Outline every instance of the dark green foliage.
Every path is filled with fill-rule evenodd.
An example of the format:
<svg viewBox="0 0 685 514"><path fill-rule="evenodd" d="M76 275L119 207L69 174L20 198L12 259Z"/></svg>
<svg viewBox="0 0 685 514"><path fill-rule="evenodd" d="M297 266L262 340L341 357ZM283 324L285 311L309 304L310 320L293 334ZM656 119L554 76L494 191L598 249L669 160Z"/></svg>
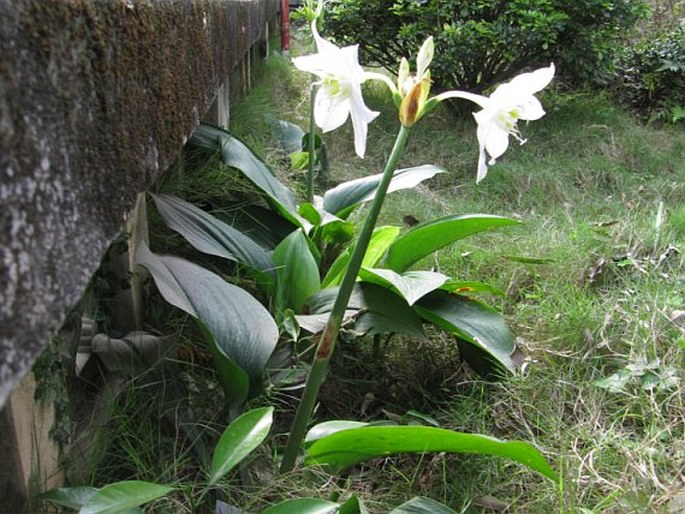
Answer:
<svg viewBox="0 0 685 514"><path fill-rule="evenodd" d="M620 101L651 120L658 119L674 123L685 118L685 20L680 27L656 37L651 37L636 45L626 53L620 63L617 75L617 94Z"/></svg>
<svg viewBox="0 0 685 514"><path fill-rule="evenodd" d="M614 55L619 45L619 37L623 30L632 26L646 10L643 0L466 0L383 0L372 2L365 0L337 0L332 2L326 16L325 34L345 44L360 44L361 58L368 64L376 63L395 73L401 57L412 55L427 36L434 35L436 44L436 54L431 68L432 78L439 88L457 88L480 92L519 73L525 68L545 66L554 61L565 78L578 83L605 83L610 77Z"/></svg>

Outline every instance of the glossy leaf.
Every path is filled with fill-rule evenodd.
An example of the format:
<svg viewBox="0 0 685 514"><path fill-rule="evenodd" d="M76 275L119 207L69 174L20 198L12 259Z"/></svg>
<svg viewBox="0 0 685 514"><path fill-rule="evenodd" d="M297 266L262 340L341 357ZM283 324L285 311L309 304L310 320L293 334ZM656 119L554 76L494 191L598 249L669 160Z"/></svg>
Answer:
<svg viewBox="0 0 685 514"><path fill-rule="evenodd" d="M372 235L366 252L362 262L362 267L371 268L375 267L385 254L387 250L399 234L401 228L394 226L383 226L375 229ZM340 285L352 253L354 243L338 256L338 257L331 266L322 282L322 288Z"/></svg>
<svg viewBox="0 0 685 514"><path fill-rule="evenodd" d="M516 347L513 336L504 319L500 313L488 306L472 299L457 295L453 295L443 292L435 292L421 299L414 307L421 317L480 349L502 366L512 372L516 370L519 364L516 359ZM470 362L475 369L482 368L479 364Z"/></svg>
<svg viewBox="0 0 685 514"><path fill-rule="evenodd" d="M352 223L345 221L310 203L305 203L299 206L298 212L315 227L315 231L313 235L317 239L332 243L342 243L350 240L354 234L354 226Z"/></svg>
<svg viewBox="0 0 685 514"><path fill-rule="evenodd" d="M357 315L353 329L360 335L382 333L401 333L421 338L425 337L420 318L406 302L403 298L388 289L369 283L362 283L355 286L346 310L346 317ZM315 333L323 329L328 319L327 313L331 311L338 293L338 287L323 290L310 297L306 303L306 310L313 314L308 316L296 316L300 326Z"/></svg>
<svg viewBox="0 0 685 514"><path fill-rule="evenodd" d="M456 512L443 504L429 498L421 497L416 497L393 509L389 514L456 514Z"/></svg>
<svg viewBox="0 0 685 514"><path fill-rule="evenodd" d="M150 271L161 294L168 302L202 321L214 337L222 352L247 373L253 382L261 382L262 371L279 337L278 327L269 313L257 300L244 290L226 282L217 275L193 263L176 257L153 254L146 245L140 245L136 257L136 262L144 266Z"/></svg>
<svg viewBox="0 0 685 514"><path fill-rule="evenodd" d="M141 481L124 481L106 485L93 494L82 507L78 514L118 514L162 497L172 492L174 488L153 483Z"/></svg>
<svg viewBox="0 0 685 514"><path fill-rule="evenodd" d="M413 305L420 298L444 285L450 278L440 273L428 271L411 271L400 274L388 269L370 268L363 268L359 274L360 279L365 282L373 283L392 290L404 298L409 305Z"/></svg>
<svg viewBox="0 0 685 514"><path fill-rule="evenodd" d="M78 486L74 487L66 487L48 491L39 495L40 499L74 510L79 510L98 490L98 488L86 486Z"/></svg>
<svg viewBox="0 0 685 514"><path fill-rule="evenodd" d="M365 506L363 502L357 496L353 495L346 501L340 507L338 514L368 514L368 511Z"/></svg>
<svg viewBox="0 0 685 514"><path fill-rule="evenodd" d="M265 407L252 410L240 416L231 423L222 434L215 448L210 470L210 484L214 484L224 476L262 443L268 434L273 421L273 407Z"/></svg>
<svg viewBox="0 0 685 514"><path fill-rule="evenodd" d="M302 139L305 134L303 130L298 126L290 122L283 120L277 120L274 127L274 130L279 148L288 154L302 150Z"/></svg>
<svg viewBox="0 0 685 514"><path fill-rule="evenodd" d="M251 383L249 375L227 355L217 343L215 337L202 321L197 320L198 326L205 340L212 355L215 368L217 372L220 383L224 392L224 400L230 408L236 408L242 405L250 395L250 393L257 394L261 385L257 380Z"/></svg>
<svg viewBox="0 0 685 514"><path fill-rule="evenodd" d="M191 137L190 142L198 146L221 152L224 163L242 172L264 195L265 200L278 212L296 225L301 226L302 221L297 212L295 202L290 192L275 176L271 170L249 147L226 131L218 127L206 124L200 124Z"/></svg>
<svg viewBox="0 0 685 514"><path fill-rule="evenodd" d="M262 514L333 514L337 513L340 506L336 503L324 500L313 498L297 498L299 499L286 500L271 507L263 511Z"/></svg>
<svg viewBox="0 0 685 514"><path fill-rule="evenodd" d="M317 440L339 431L354 428L359 428L364 426L368 426L368 422L362 422L350 420L330 420L332 421L321 422L310 429L307 433L304 440L305 444L310 444Z"/></svg>
<svg viewBox="0 0 685 514"><path fill-rule="evenodd" d="M377 174L345 182L326 192L323 199L323 206L325 210L342 218L346 218L359 204L371 201L375 196L383 174ZM445 171L435 166L427 165L396 170L388 189L388 193L404 189L412 188L423 181Z"/></svg>
<svg viewBox="0 0 685 514"><path fill-rule="evenodd" d="M389 268L397 272L403 272L415 263L439 249L471 235L501 227L519 224L518 220L497 216L478 214L456 216L452 215L436 219L416 226L397 239L389 248L383 267Z"/></svg>
<svg viewBox="0 0 685 514"><path fill-rule="evenodd" d="M273 276L274 265L270 254L249 237L214 216L175 196L165 194L159 195L152 194L153 198L160 214L170 228L182 235L192 246L201 252L233 260L259 271Z"/></svg>
<svg viewBox="0 0 685 514"><path fill-rule="evenodd" d="M425 453L429 452L468 453L483 454L504 457L520 463L555 481L559 480L547 462L537 449L528 443L519 441L505 442L488 436L458 432L432 427L408 426L370 426L340 431L316 441L307 449L306 464L325 466L336 472L340 472L356 464L372 458L388 456L403 453Z"/></svg>
<svg viewBox="0 0 685 514"><path fill-rule="evenodd" d="M221 210L214 213L216 217L246 235L268 252L272 251L281 241L299 227L283 217L276 211L254 204L247 204L243 202L225 202Z"/></svg>
<svg viewBox="0 0 685 514"><path fill-rule="evenodd" d="M297 230L280 243L274 251L273 258L276 269L277 279L276 300L275 298L277 312L282 312L287 309L291 309L296 312L300 312L306 300L321 288L318 265L311 251L306 237L301 230Z"/></svg>
<svg viewBox="0 0 685 514"><path fill-rule="evenodd" d="M309 152L296 151L289 154L290 168L294 171L298 171L303 170L308 168L309 162Z"/></svg>
<svg viewBox="0 0 685 514"><path fill-rule="evenodd" d="M487 293L499 296L505 296L504 291L489 284L477 281L463 281L450 278L441 288L446 291L456 293L461 295L465 295L483 293Z"/></svg>
<svg viewBox="0 0 685 514"><path fill-rule="evenodd" d="M400 333L419 338L426 338L420 317L416 313L402 297L383 287L374 284L362 283L361 287L366 309L356 320L354 327L357 332L368 335L396 333Z"/></svg>

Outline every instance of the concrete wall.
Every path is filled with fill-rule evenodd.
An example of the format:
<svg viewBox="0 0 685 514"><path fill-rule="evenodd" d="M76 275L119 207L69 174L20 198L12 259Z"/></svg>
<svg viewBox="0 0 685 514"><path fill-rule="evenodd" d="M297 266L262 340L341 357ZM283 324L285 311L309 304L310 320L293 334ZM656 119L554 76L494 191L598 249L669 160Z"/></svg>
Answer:
<svg viewBox="0 0 685 514"><path fill-rule="evenodd" d="M226 95L234 86L232 76L254 52L255 45L264 39L267 22L276 20L278 0L0 0L0 263L0 407L82 293L101 256L127 218L137 194L171 163L220 90L223 94L215 106L226 108Z"/></svg>

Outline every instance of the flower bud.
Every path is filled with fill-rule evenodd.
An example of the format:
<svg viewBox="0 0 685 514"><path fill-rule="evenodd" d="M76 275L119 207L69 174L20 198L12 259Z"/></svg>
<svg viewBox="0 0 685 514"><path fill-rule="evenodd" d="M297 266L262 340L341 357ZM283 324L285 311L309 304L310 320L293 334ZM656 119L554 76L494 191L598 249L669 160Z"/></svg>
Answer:
<svg viewBox="0 0 685 514"><path fill-rule="evenodd" d="M401 103L399 117L403 126L407 127L411 127L420 119L424 112L424 108L430 91L430 75L427 71L424 78L419 81L414 81L410 91L404 97Z"/></svg>
<svg viewBox="0 0 685 514"><path fill-rule="evenodd" d="M428 69L430 65L434 55L434 46L433 37L429 36L425 41L421 47L417 56L417 77L422 80L424 75Z"/></svg>
<svg viewBox="0 0 685 514"><path fill-rule="evenodd" d="M405 90L405 84L410 75L410 70L409 63L407 59L403 57L401 61L398 73L397 82L397 87L401 95L404 96L408 91Z"/></svg>

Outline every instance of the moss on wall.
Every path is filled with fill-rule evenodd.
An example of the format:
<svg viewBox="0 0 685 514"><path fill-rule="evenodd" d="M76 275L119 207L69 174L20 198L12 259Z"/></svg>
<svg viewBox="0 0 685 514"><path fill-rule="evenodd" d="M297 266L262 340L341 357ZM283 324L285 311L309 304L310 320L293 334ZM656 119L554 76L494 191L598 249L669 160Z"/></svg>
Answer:
<svg viewBox="0 0 685 514"><path fill-rule="evenodd" d="M81 294L104 251L120 229L138 193L171 163L237 62L263 37L264 25L278 14L276 0L0 0L0 231L0 390L0 405Z"/></svg>

